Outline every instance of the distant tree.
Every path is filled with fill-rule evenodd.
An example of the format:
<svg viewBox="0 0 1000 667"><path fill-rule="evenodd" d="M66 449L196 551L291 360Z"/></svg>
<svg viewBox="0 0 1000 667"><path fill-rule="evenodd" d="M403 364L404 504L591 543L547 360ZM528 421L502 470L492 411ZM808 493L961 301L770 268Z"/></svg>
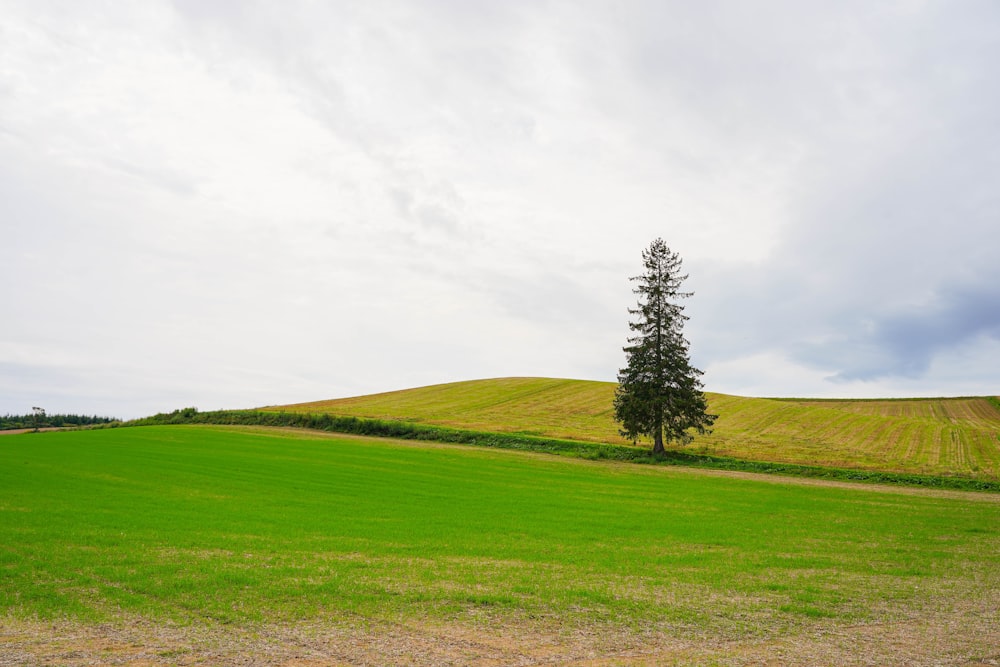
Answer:
<svg viewBox="0 0 1000 667"><path fill-rule="evenodd" d="M643 436L653 439L653 453L664 453L664 441L677 441L684 445L692 440L691 429L701 434L708 433L717 416L707 413L707 400L702 390L701 371L691 365L689 358L689 344L681 331L687 318L678 300L689 297L694 293L680 291L680 286L687 277L680 272L682 262L678 254L671 252L663 240L658 238L642 254L645 272L629 279L638 285L632 290L638 297L637 307L628 310L635 319L628 324L634 335L628 338L629 345L623 348L627 361L627 366L619 371L617 388L614 399L614 411L622 435L633 440Z"/></svg>
<svg viewBox="0 0 1000 667"><path fill-rule="evenodd" d="M32 420L35 432L38 432L40 427L44 422L46 414L44 409L40 407L32 407Z"/></svg>

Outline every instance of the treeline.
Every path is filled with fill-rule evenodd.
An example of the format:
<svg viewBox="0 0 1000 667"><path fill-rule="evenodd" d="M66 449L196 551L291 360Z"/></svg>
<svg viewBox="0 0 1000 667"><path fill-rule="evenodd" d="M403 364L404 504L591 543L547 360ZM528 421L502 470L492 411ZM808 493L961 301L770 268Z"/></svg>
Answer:
<svg viewBox="0 0 1000 667"><path fill-rule="evenodd" d="M982 479L923 475L870 470L844 469L796 464L753 461L670 450L657 455L644 448L563 440L509 433L482 432L396 421L318 414L241 410L201 412L194 408L185 408L128 422L122 425L202 424L289 427L368 436L431 441L547 453L593 460L610 460L795 476L811 478L946 489L1000 492L1000 482Z"/></svg>
<svg viewBox="0 0 1000 667"><path fill-rule="evenodd" d="M38 414L32 413L23 415L13 415L9 414L0 416L0 430L25 429L57 427L72 427L113 423L121 420L110 417L67 414Z"/></svg>

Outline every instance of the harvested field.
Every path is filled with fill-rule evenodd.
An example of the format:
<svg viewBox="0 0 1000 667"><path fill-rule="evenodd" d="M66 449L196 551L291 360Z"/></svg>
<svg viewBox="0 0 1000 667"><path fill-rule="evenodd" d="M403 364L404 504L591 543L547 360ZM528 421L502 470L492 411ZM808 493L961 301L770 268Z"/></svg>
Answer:
<svg viewBox="0 0 1000 667"><path fill-rule="evenodd" d="M934 475L959 476L995 480L1000 478L1000 410L990 398L956 398L871 400L760 399L708 393L711 411L720 415L711 435L699 437L686 450L751 460ZM536 378L508 378L448 384L367 396L274 407L264 409L389 419L484 431L520 433L593 442L626 443L618 433L611 407L615 387L612 383Z"/></svg>

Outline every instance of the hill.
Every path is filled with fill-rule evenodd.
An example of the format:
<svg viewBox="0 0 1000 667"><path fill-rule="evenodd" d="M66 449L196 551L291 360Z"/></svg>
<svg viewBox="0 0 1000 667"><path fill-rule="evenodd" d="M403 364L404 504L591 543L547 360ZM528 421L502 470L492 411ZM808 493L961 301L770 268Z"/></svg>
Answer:
<svg viewBox="0 0 1000 667"><path fill-rule="evenodd" d="M766 399L708 393L710 409L719 416L712 435L697 438L687 450L751 460L938 475L951 475L1000 480L1000 404L995 397L864 400ZM613 420L611 404L615 383L549 378L502 378L451 383L364 396L262 408L268 410L387 419L485 431L526 434L593 442L624 443Z"/></svg>

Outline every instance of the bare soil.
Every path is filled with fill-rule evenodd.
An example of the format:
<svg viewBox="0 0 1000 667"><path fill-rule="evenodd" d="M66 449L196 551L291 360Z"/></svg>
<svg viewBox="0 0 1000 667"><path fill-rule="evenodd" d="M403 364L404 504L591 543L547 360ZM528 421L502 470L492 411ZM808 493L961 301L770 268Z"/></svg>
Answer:
<svg viewBox="0 0 1000 667"><path fill-rule="evenodd" d="M313 667L329 665L467 665L479 667L552 665L595 666L699 665L760 666L828 665L847 666L905 665L913 667L953 665L963 667L1000 665L1000 591L991 590L940 609L925 609L891 621L852 625L820 620L786 634L761 633L763 638L695 636L690 630L672 631L668 628L640 630L606 626L565 627L556 619L532 619L495 623L486 618L471 618L451 623L389 622L360 618L305 622L294 625L238 627L220 625L153 623L136 617L93 626L74 622L0 618L0 666L58 665L70 667L89 665L125 665L133 667L229 665L251 667Z"/></svg>

